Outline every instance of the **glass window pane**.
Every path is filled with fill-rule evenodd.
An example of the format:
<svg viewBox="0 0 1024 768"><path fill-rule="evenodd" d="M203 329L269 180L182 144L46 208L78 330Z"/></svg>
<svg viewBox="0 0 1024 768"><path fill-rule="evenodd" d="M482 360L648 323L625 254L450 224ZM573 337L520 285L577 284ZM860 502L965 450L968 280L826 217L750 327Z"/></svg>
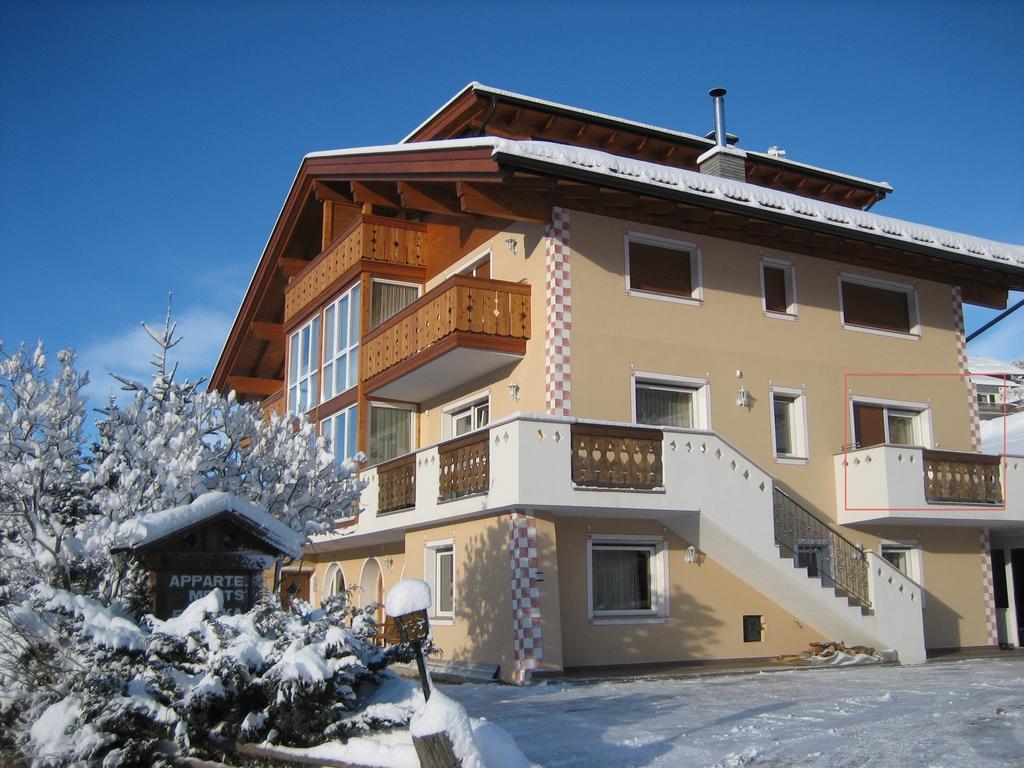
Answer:
<svg viewBox="0 0 1024 768"><path fill-rule="evenodd" d="M336 310L335 305L331 304L325 312L324 325L324 348L326 357L330 357L335 350L335 338L334 334L335 326L335 318ZM343 339L339 339L339 343L343 343Z"/></svg>
<svg viewBox="0 0 1024 768"><path fill-rule="evenodd" d="M340 394L348 388L346 379L347 359L347 355L339 358L337 361L333 385L335 392Z"/></svg>
<svg viewBox="0 0 1024 768"><path fill-rule="evenodd" d="M652 610L651 589L650 550L605 548L595 546L592 551L593 608L598 611Z"/></svg>
<svg viewBox="0 0 1024 768"><path fill-rule="evenodd" d="M319 330L320 322L319 317L315 317L312 323L310 359L311 361L310 370L317 368L319 364Z"/></svg>
<svg viewBox="0 0 1024 768"><path fill-rule="evenodd" d="M438 551L437 556L437 569L438 613L453 613L453 589L454 585L453 556L452 551Z"/></svg>
<svg viewBox="0 0 1024 768"><path fill-rule="evenodd" d="M298 368L300 375L308 372L309 368L309 355L310 329L308 325L301 330L300 353Z"/></svg>
<svg viewBox="0 0 1024 768"><path fill-rule="evenodd" d="M790 398L775 397L773 401L774 409L775 447L777 456L790 455L794 454L793 427L793 416L792 411L794 404Z"/></svg>
<svg viewBox="0 0 1024 768"><path fill-rule="evenodd" d="M336 393L333 387L334 383L333 372L333 363L326 363L324 366L324 401L331 399Z"/></svg>
<svg viewBox="0 0 1024 768"><path fill-rule="evenodd" d="M915 445L914 417L909 415L890 413L888 416L889 438L890 443L901 445Z"/></svg>
<svg viewBox="0 0 1024 768"><path fill-rule="evenodd" d="M637 423L661 426L673 426L687 428L693 428L693 390L662 388L656 388L638 385L636 389L636 403Z"/></svg>
<svg viewBox="0 0 1024 768"><path fill-rule="evenodd" d="M336 352L345 349L349 344L348 334L349 302L347 295L342 298L338 304L338 338Z"/></svg>
<svg viewBox="0 0 1024 768"><path fill-rule="evenodd" d="M348 410L347 423L346 450L346 459L354 456L357 450L358 407L354 406Z"/></svg>
<svg viewBox="0 0 1024 768"><path fill-rule="evenodd" d="M350 387L355 386L358 382L358 372L359 354L357 348L353 348L348 356L349 360L348 371L348 379L347 386Z"/></svg>
<svg viewBox="0 0 1024 768"><path fill-rule="evenodd" d="M489 405L486 404L478 406L476 410L476 426L477 428L485 426L489 421Z"/></svg>
<svg viewBox="0 0 1024 768"><path fill-rule="evenodd" d="M472 430L473 426L472 421L472 416L470 411L465 411L453 417L453 435L458 436L466 433Z"/></svg>
<svg viewBox="0 0 1024 768"><path fill-rule="evenodd" d="M290 354L289 380L292 382L296 381L298 376L298 365L300 344L298 332L291 335Z"/></svg>
<svg viewBox="0 0 1024 768"><path fill-rule="evenodd" d="M370 407L370 460L372 464L377 464L407 453L411 450L411 422L410 411L402 409L382 407Z"/></svg>
<svg viewBox="0 0 1024 768"><path fill-rule="evenodd" d="M371 302L371 327L375 327L399 312L418 298L418 288L414 286L400 285L375 281L372 285Z"/></svg>
<svg viewBox="0 0 1024 768"><path fill-rule="evenodd" d="M895 567L904 573L908 573L907 568L907 551L904 549L882 547L882 556Z"/></svg>
<svg viewBox="0 0 1024 768"><path fill-rule="evenodd" d="M327 443L327 447L332 453L336 453L334 444L333 423L333 419L327 419L322 422L321 427L321 435Z"/></svg>
<svg viewBox="0 0 1024 768"><path fill-rule="evenodd" d="M361 293L361 288L358 283L351 291L351 309L349 322L350 332L350 345L358 344L360 331L360 319L361 303L360 299Z"/></svg>

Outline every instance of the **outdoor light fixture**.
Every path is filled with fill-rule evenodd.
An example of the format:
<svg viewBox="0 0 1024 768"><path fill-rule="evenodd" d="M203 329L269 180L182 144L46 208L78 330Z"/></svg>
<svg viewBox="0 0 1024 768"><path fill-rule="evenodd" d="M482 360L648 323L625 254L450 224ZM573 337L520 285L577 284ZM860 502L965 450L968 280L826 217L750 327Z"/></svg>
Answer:
<svg viewBox="0 0 1024 768"><path fill-rule="evenodd" d="M693 564L697 563L699 558L699 554L695 546L692 545L687 548L685 555L685 561L689 564Z"/></svg>
<svg viewBox="0 0 1024 768"><path fill-rule="evenodd" d="M746 408L750 408L752 403L750 393L745 387L741 385L736 402L737 406Z"/></svg>
<svg viewBox="0 0 1024 768"><path fill-rule="evenodd" d="M515 383L509 383L508 386L509 395L513 401L520 401L520 392L521 390L519 385Z"/></svg>
<svg viewBox="0 0 1024 768"><path fill-rule="evenodd" d="M505 243L514 256L517 256L518 248L518 242L515 237L509 236L511 237L506 238Z"/></svg>

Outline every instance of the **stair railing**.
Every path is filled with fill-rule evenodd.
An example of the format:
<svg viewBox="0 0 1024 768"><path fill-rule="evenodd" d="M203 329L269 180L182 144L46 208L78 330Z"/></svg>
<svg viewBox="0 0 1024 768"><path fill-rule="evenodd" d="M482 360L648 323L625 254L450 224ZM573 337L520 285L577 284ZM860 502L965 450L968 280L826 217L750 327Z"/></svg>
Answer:
<svg viewBox="0 0 1024 768"><path fill-rule="evenodd" d="M864 607L870 607L867 560L863 548L845 538L824 521L813 514L780 488L774 487L773 503L775 539L777 545L792 556L797 567L808 567L809 576L821 576L823 585L838 588Z"/></svg>

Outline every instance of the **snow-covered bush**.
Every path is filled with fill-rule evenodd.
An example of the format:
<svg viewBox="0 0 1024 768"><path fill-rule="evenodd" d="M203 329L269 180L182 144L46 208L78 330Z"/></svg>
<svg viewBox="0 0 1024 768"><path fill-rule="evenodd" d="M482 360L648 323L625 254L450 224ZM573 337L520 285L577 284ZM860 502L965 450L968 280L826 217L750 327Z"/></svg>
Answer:
<svg viewBox="0 0 1024 768"><path fill-rule="evenodd" d="M268 595L244 616L224 616L220 592L212 593L169 622L149 618L148 574L130 554L111 555L138 535L140 520L217 490L260 506L304 543L349 514L360 489L351 464L338 463L312 426L277 417L266 420L257 404L239 404L233 395L202 391L200 382L178 382L166 359L177 341L170 316L161 332L146 328L158 345L150 384L121 379L126 396L109 402L96 426L97 441L87 445L85 435L86 401L81 392L88 379L75 370L73 352L59 353L57 371L49 370L42 346L0 354L0 752L16 751L37 765L153 765L174 753L213 754L221 743L266 738L297 746L382 726L385 720L359 711L366 690L379 681L379 671L397 657L410 658L408 648L379 649L369 641L376 631L371 612L350 610L342 595L316 611L301 603L286 612Z"/></svg>

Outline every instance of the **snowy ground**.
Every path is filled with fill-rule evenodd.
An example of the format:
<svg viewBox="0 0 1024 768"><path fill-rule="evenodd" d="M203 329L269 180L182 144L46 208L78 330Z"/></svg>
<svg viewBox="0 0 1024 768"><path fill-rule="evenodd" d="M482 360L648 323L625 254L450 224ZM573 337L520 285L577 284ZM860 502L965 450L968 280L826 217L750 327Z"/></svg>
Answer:
<svg viewBox="0 0 1024 768"><path fill-rule="evenodd" d="M815 767L972 768L1024 766L1024 657L930 663L919 667L863 667L823 670L793 670L746 675L583 684L550 684L521 689L491 685L443 686L446 694L462 703L472 717L484 717L508 730L528 758L549 768L739 766Z"/></svg>
<svg viewBox="0 0 1024 768"><path fill-rule="evenodd" d="M1006 454L1011 455L1024 455L1024 412L1023 412L981 422L981 431L984 452L992 454L1002 454L1004 450L1004 421L1005 425Z"/></svg>

